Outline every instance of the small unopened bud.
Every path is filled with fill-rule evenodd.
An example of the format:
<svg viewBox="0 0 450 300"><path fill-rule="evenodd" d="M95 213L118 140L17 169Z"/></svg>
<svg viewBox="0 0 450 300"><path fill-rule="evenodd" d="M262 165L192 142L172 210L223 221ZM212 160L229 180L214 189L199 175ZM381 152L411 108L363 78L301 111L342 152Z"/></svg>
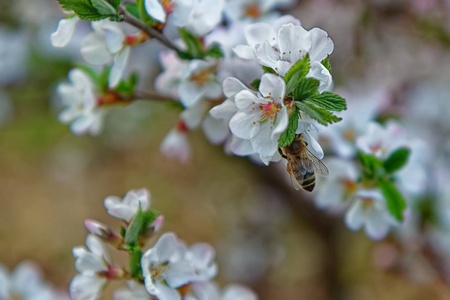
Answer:
<svg viewBox="0 0 450 300"><path fill-rule="evenodd" d="M153 234L160 230L162 228L164 221L164 217L165 216L161 215L157 217L154 222L149 225L142 233L140 239L140 243L144 245L147 240L148 239L153 236Z"/></svg>
<svg viewBox="0 0 450 300"><path fill-rule="evenodd" d="M106 225L97 221L88 219L89 220L85 220L85 226L87 230L101 239L117 248L120 248L123 244L124 242L122 238L118 236Z"/></svg>

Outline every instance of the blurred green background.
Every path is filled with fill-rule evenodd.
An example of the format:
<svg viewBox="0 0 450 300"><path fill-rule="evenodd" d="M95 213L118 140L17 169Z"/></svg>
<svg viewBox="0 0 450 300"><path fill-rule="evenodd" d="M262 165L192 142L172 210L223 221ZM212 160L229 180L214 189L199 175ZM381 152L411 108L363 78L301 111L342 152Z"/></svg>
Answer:
<svg viewBox="0 0 450 300"><path fill-rule="evenodd" d="M265 168L254 165L246 159L227 156L222 148L210 145L200 132L189 133L193 148L193 160L185 166L165 158L159 152L159 143L177 120L176 112L160 104L138 103L126 108L117 109L109 116L105 132L100 137L74 136L66 125L59 123L54 89L57 83L65 80L67 73L78 58L76 44L65 50L53 50L48 39L62 14L56 1L36 0L0 1L0 6L0 62L1 79L0 90L12 103L12 108L0 131L0 261L11 269L22 260L31 259L40 265L46 278L56 286L66 289L75 272L71 248L84 244L86 233L82 222L87 218L96 219L117 229L120 223L107 215L103 206L103 199L110 195L122 196L130 189L145 187L152 192L152 207L166 215L163 231L174 231L189 244L202 241L210 243L216 247L220 283L242 282L255 289L261 299L450 299L444 287L429 282L422 283L409 279L410 275L384 271L373 263L376 255L386 242L374 243L361 232L354 233L345 228L342 220L316 210L304 192L296 192L284 180L283 174L278 167ZM386 83L397 85L447 73L449 62L448 48L450 44L448 7L442 10L442 1L431 7L417 5L420 1L319 1L301 1L290 13L300 18L306 28L318 26L328 31L335 43L335 51L331 58L337 87L352 84L375 87ZM149 65L148 87L159 70L154 63ZM9 35L21 38L12 50ZM113 288L109 287L104 298L110 299ZM79 30L89 30L87 24ZM119 255L116 260L125 263Z"/></svg>

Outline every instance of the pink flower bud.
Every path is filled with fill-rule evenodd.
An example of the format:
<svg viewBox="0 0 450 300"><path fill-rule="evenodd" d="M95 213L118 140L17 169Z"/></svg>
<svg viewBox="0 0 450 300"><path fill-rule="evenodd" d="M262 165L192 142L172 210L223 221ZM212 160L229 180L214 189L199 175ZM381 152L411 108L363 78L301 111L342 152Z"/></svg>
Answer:
<svg viewBox="0 0 450 300"><path fill-rule="evenodd" d="M110 244L119 249L123 244L124 242L122 238L118 236L106 225L97 221L89 219L88 219L86 220L85 221L85 226L89 232L95 235L104 241Z"/></svg>

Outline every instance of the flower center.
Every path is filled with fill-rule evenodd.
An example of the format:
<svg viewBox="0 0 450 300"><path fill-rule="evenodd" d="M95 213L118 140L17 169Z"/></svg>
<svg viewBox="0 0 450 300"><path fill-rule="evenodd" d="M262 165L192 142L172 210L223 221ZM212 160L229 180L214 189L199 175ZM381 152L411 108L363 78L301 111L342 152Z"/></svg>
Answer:
<svg viewBox="0 0 450 300"><path fill-rule="evenodd" d="M361 198L361 201L363 202L363 206L365 210L366 209L370 207L374 204L374 199L369 197L364 197L366 198Z"/></svg>
<svg viewBox="0 0 450 300"><path fill-rule="evenodd" d="M171 0L161 0L161 4L166 12L168 14L172 13L174 8L174 2L173 4Z"/></svg>
<svg viewBox="0 0 450 300"><path fill-rule="evenodd" d="M355 136L355 131L351 129L347 129L343 131L343 137L345 140L350 141L350 142L355 140L356 134Z"/></svg>
<svg viewBox="0 0 450 300"><path fill-rule="evenodd" d="M351 193L357 190L357 184L353 181L348 179L344 179L343 178L342 183L344 186L344 188L347 193Z"/></svg>
<svg viewBox="0 0 450 300"><path fill-rule="evenodd" d="M256 4L252 4L246 7L246 9L244 13L244 15L250 17L254 19L258 19L260 17L261 13L261 12L259 8L258 4L254 3Z"/></svg>
<svg viewBox="0 0 450 300"><path fill-rule="evenodd" d="M194 81L198 86L202 86L209 82L210 80L211 74L211 70L207 69L205 69L198 72L192 73L190 77L192 81Z"/></svg>
<svg viewBox="0 0 450 300"><path fill-rule="evenodd" d="M163 273L167 266L167 264L159 264L151 267L150 272L152 278L155 279L163 279Z"/></svg>
<svg viewBox="0 0 450 300"><path fill-rule="evenodd" d="M276 117L278 113L281 109L281 105L273 102L270 102L266 104L260 104L259 107L261 110L261 118L260 122L263 123L269 120L270 119L272 120L273 118L273 123L275 123Z"/></svg>

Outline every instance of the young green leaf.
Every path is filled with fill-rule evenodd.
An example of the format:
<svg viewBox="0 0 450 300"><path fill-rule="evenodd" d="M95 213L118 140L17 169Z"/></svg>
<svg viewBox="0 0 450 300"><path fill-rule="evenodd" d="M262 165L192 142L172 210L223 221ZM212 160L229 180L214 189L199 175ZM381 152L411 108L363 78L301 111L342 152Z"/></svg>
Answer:
<svg viewBox="0 0 450 300"><path fill-rule="evenodd" d="M125 6L126 11L132 15L136 18L138 19L140 18L140 14L139 9L136 3L127 3Z"/></svg>
<svg viewBox="0 0 450 300"><path fill-rule="evenodd" d="M121 3L121 0L110 0L111 5L117 10Z"/></svg>
<svg viewBox="0 0 450 300"><path fill-rule="evenodd" d="M384 196L386 199L388 208L392 215L399 221L403 221L403 212L406 207L406 203L403 197L394 184L390 181L380 177L379 183L380 181L380 186Z"/></svg>
<svg viewBox="0 0 450 300"><path fill-rule="evenodd" d="M298 128L299 113L298 109L295 105L289 118L289 121L287 129L283 133L280 137L279 142L279 147L285 147L290 145L294 139L295 137L296 132Z"/></svg>
<svg viewBox="0 0 450 300"><path fill-rule="evenodd" d="M219 44L213 44L204 54L204 56L209 57L218 58L222 58L224 55L221 48Z"/></svg>
<svg viewBox="0 0 450 300"><path fill-rule="evenodd" d="M406 148L400 148L391 154L384 163L384 167L387 173L391 174L397 171L403 167L407 162L410 154L410 150Z"/></svg>
<svg viewBox="0 0 450 300"><path fill-rule="evenodd" d="M360 162L363 168L363 175L368 179L373 179L381 177L385 175L383 165L383 163L384 162L372 155L367 154L361 151L359 151L357 155Z"/></svg>
<svg viewBox="0 0 450 300"><path fill-rule="evenodd" d="M256 79L249 85L252 86L255 90L259 90L259 88L261 81L260 79Z"/></svg>
<svg viewBox="0 0 450 300"><path fill-rule="evenodd" d="M117 14L117 12L115 8L110 4L104 0L90 0L92 1L92 5L96 8L99 13L103 15L107 15L111 16Z"/></svg>
<svg viewBox="0 0 450 300"><path fill-rule="evenodd" d="M328 57L321 61L322 65L330 72L331 75L332 71L331 65L329 59L329 55Z"/></svg>
<svg viewBox="0 0 450 300"><path fill-rule="evenodd" d="M191 55L192 58L202 58L204 57L203 52L203 46L200 40L195 36L188 31L180 27L179 32L180 36L184 42L187 48L187 52Z"/></svg>
<svg viewBox="0 0 450 300"><path fill-rule="evenodd" d="M264 73L268 73L275 74L277 73L271 68L266 66L262 66Z"/></svg>
<svg viewBox="0 0 450 300"><path fill-rule="evenodd" d="M320 124L327 126L328 124L338 122L342 120L343 119L334 115L330 112L320 107L318 107L312 104L300 101L296 103L297 107L302 111L308 115L313 119L317 120Z"/></svg>
<svg viewBox="0 0 450 300"><path fill-rule="evenodd" d="M304 79L310 68L310 62L309 55L306 55L303 59L296 62L289 70L286 74L284 78L285 81L287 86L286 93L289 95L296 90L297 86L298 86L300 81Z"/></svg>
<svg viewBox="0 0 450 300"><path fill-rule="evenodd" d="M103 14L98 11L94 6L91 0L58 0L61 6L66 10L70 10L74 12L80 19L95 21L107 18L111 16L111 14Z"/></svg>
<svg viewBox="0 0 450 300"><path fill-rule="evenodd" d="M131 222L131 223L127 230L125 237L125 243L132 246L137 244L139 237L144 229L145 230L155 219L159 214L153 211L142 211L140 207L136 215Z"/></svg>
<svg viewBox="0 0 450 300"><path fill-rule="evenodd" d="M306 99L306 102L309 102L330 111L341 111L347 109L346 104L346 100L340 96L336 94L329 92L324 92L321 94L315 95L310 97Z"/></svg>
<svg viewBox="0 0 450 300"><path fill-rule="evenodd" d="M303 100L316 95L318 94L318 90L320 83L319 81L313 78L303 78L298 82L293 95L296 101Z"/></svg>
<svg viewBox="0 0 450 300"><path fill-rule="evenodd" d="M145 6L145 1L143 0L137 0L136 3L138 8L139 14L139 19L145 23L151 26L153 25L154 21L148 14L146 9Z"/></svg>

